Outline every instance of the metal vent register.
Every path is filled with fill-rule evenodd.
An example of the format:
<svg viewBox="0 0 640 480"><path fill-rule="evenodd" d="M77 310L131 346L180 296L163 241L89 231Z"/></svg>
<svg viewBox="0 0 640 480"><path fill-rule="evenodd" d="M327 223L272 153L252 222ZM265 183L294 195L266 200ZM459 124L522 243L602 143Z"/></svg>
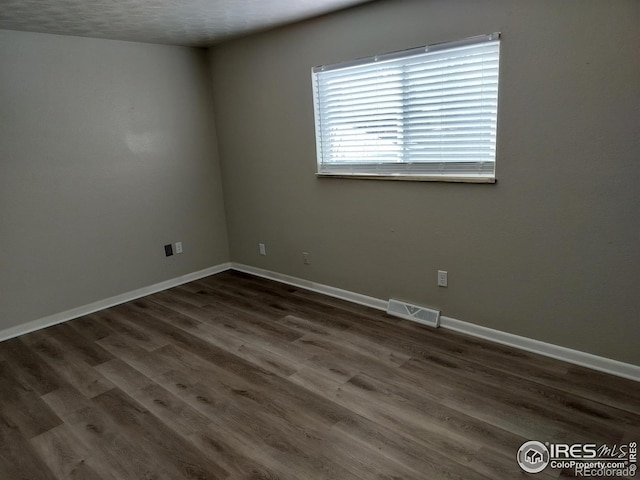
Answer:
<svg viewBox="0 0 640 480"><path fill-rule="evenodd" d="M414 305L404 302L398 300L390 299L388 303L387 314L426 325L436 328L440 326L440 311L420 306Z"/></svg>

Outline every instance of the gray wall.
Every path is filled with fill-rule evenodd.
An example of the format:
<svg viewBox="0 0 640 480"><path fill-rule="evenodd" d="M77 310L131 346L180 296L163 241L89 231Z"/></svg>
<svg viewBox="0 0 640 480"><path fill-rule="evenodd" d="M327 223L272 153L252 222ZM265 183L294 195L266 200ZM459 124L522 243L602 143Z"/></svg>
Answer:
<svg viewBox="0 0 640 480"><path fill-rule="evenodd" d="M0 330L228 261L227 238L214 128L209 68L205 50L18 32L0 31ZM182 240L185 253L165 259L163 244Z"/></svg>
<svg viewBox="0 0 640 480"><path fill-rule="evenodd" d="M446 316L640 365L640 293L640 61L640 2L587 0L415 1L392 0L374 3L309 22L226 43L211 51L214 98L232 260L385 299L392 297L440 308ZM503 32L497 170L498 184L492 185L317 179L310 70L312 66L496 31ZM449 289L436 287L436 269L449 270ZM257 242L267 243L267 257L258 256ZM301 251L310 252L311 265L303 265Z"/></svg>

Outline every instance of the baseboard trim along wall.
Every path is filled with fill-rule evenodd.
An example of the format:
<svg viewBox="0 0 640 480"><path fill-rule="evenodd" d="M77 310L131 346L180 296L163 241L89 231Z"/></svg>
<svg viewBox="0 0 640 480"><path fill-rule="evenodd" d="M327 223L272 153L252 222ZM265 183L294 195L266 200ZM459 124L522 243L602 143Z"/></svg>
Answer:
<svg viewBox="0 0 640 480"><path fill-rule="evenodd" d="M595 370L629 379L640 382L640 366L626 363L544 342L489 328L444 316L440 316L440 327L472 336L563 361ZM232 263L232 269L327 295L384 311L387 309L387 301L294 277L242 264Z"/></svg>
<svg viewBox="0 0 640 480"><path fill-rule="evenodd" d="M489 328L447 317L441 316L441 327L508 346L549 357L595 370L633 380L640 381L640 366L626 363L548 343Z"/></svg>
<svg viewBox="0 0 640 480"><path fill-rule="evenodd" d="M282 283L287 284L348 301L354 303L380 310L386 311L387 307L387 301L337 288L303 279L250 266L236 263L232 263L231 269Z"/></svg>
<svg viewBox="0 0 640 480"><path fill-rule="evenodd" d="M383 311L387 309L387 301L287 275L233 262L218 265L95 302L0 331L0 342L12 338L86 315L177 286L231 269L298 287ZM509 333L489 328L444 316L440 316L440 327L516 348L636 381L640 381L640 366L626 363Z"/></svg>
<svg viewBox="0 0 640 480"><path fill-rule="evenodd" d="M208 268L148 286L75 308L39 319L35 320L0 331L0 342L6 340L83 316L155 293L186 283L225 271L231 268L231 263L225 263L220 265Z"/></svg>

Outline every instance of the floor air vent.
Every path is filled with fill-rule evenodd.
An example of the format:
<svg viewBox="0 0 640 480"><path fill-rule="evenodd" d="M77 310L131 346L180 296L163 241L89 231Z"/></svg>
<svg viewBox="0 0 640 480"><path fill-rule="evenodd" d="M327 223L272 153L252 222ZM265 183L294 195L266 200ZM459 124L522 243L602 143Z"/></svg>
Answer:
<svg viewBox="0 0 640 480"><path fill-rule="evenodd" d="M388 303L387 314L423 324L436 328L439 327L440 321L440 311L410 304L396 300L390 299Z"/></svg>

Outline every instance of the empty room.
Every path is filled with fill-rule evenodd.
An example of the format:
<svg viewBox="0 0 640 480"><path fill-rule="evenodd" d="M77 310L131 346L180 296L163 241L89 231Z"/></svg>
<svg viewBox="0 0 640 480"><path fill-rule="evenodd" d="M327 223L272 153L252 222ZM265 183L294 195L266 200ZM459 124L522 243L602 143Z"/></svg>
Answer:
<svg viewBox="0 0 640 480"><path fill-rule="evenodd" d="M0 480L280 479L285 480L636 478L640 429L640 1L627 0L0 0Z"/></svg>

